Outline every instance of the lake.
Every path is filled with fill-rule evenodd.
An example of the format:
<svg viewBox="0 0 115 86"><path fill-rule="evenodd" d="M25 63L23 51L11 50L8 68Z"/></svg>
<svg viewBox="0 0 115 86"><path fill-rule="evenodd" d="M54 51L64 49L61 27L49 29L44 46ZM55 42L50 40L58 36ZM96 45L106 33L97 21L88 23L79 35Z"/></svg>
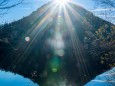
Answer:
<svg viewBox="0 0 115 86"><path fill-rule="evenodd" d="M23 76L16 74L10 72L0 71L0 86L40 86L34 83L29 79L23 77Z"/></svg>
<svg viewBox="0 0 115 86"><path fill-rule="evenodd" d="M0 86L40 86L29 79L23 77L23 76L16 74L10 72L0 71ZM85 85L86 86L115 86L115 68L112 69L106 72L95 77L93 81L92 79L90 82Z"/></svg>

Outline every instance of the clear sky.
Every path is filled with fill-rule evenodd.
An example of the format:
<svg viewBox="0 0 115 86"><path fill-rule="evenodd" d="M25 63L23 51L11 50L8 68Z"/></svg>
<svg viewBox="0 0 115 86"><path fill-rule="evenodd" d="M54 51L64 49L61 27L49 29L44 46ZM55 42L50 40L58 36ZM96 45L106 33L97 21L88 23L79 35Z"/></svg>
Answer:
<svg viewBox="0 0 115 86"><path fill-rule="evenodd" d="M7 14L1 18L0 19L0 23L9 22L16 20L18 20L24 17L25 16L29 15L31 13L36 10L41 6L50 1L51 0L26 0L24 1L28 4L23 4L9 10ZM94 6L94 2L93 4L92 0L74 0L76 3L80 5L89 10L92 10ZM13 0L13 4L14 3L18 0Z"/></svg>

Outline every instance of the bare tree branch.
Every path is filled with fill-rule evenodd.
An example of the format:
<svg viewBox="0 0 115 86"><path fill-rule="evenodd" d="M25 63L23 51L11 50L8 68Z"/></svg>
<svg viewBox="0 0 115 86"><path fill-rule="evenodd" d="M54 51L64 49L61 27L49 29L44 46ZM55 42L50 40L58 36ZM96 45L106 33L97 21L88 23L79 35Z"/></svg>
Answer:
<svg viewBox="0 0 115 86"><path fill-rule="evenodd" d="M115 0L91 0L94 1L96 5L95 4L95 9L98 9L98 7L102 9L103 10L97 10L92 13L96 14L97 16L101 16L101 18L103 18L108 21L115 24L115 20L114 22L115 16Z"/></svg>
<svg viewBox="0 0 115 86"><path fill-rule="evenodd" d="M100 5L98 6L110 7L115 7L115 0L92 0L97 3L96 4Z"/></svg>
<svg viewBox="0 0 115 86"><path fill-rule="evenodd" d="M23 3L24 0L21 0L16 3L9 5L8 4L12 1L10 0L1 0L0 3L0 10L3 9L9 9L14 7Z"/></svg>
<svg viewBox="0 0 115 86"><path fill-rule="evenodd" d="M23 4L24 0L16 0L13 4L13 0L0 0L0 17L3 17L6 13L7 15L8 10L21 4Z"/></svg>

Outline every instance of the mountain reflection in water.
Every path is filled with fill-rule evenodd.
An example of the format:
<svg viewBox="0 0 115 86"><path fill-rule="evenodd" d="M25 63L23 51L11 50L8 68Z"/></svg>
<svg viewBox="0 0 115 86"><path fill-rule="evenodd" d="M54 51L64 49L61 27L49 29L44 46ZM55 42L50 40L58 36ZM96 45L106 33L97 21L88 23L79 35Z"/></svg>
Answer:
<svg viewBox="0 0 115 86"><path fill-rule="evenodd" d="M26 78L23 77L23 76L16 74L10 72L0 71L0 86L40 86L34 83L30 80Z"/></svg>

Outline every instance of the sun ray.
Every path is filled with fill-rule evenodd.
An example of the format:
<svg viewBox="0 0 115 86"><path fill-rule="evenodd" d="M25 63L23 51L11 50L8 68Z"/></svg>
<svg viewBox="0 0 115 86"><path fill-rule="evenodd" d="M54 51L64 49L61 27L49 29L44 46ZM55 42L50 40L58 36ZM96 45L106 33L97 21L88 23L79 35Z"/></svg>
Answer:
<svg viewBox="0 0 115 86"><path fill-rule="evenodd" d="M68 12L66 8L64 8L64 12L65 18L67 20L65 20L68 26L68 30L70 33L70 35L73 46L74 52L75 50L76 59L79 63L80 68L79 69L79 73L81 77L80 76L81 80L81 82L82 84L84 80L84 76L82 79L83 74L89 76L89 74L86 63L85 64L85 60L83 56L84 53L83 52L81 49L83 49L79 46L81 46L80 43L80 41L77 35L78 34L74 32L76 32L71 20L71 19Z"/></svg>
<svg viewBox="0 0 115 86"><path fill-rule="evenodd" d="M30 47L36 38L36 37L39 37L40 38L42 35L39 34L44 33L44 31L45 29L44 29L48 25L49 21L48 21L50 17L54 15L55 10L57 8L57 5L54 6L54 8L52 8L52 10L48 11L50 7L51 8L51 6L53 6L54 5L54 3L50 4L49 8L48 8L44 12L47 12L47 15L46 16L43 16L43 17L39 23L37 22L36 23L38 23L38 25L37 26L35 26L35 28L33 29L34 24L30 30L32 30L31 33L28 33L29 35L32 36L32 39L29 45L24 49L24 51L22 50L22 52L20 53L19 56L16 56L21 58L17 62L16 59L13 61L16 62L16 64L19 64L21 62L22 63L22 61L21 61L23 59L23 63L25 61L25 59L27 59L27 58L22 58L28 51ZM42 16L43 14L41 15ZM48 11L48 12L47 11Z"/></svg>

